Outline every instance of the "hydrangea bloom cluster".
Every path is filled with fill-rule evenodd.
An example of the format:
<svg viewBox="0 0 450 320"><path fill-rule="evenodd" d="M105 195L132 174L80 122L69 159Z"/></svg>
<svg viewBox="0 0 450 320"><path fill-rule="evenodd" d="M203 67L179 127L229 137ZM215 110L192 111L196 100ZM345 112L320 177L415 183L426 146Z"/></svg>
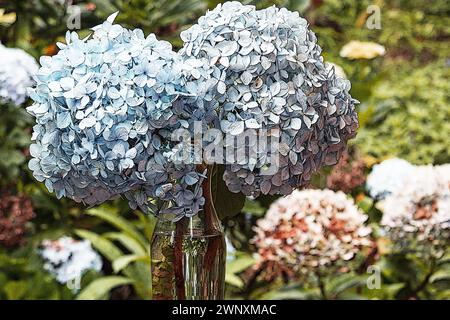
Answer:
<svg viewBox="0 0 450 320"><path fill-rule="evenodd" d="M372 170L367 179L366 186L371 196L376 199L382 199L393 193L395 193L405 187L405 182L410 176L414 174L415 169L414 166L407 161L402 159L394 158L383 161L379 164L373 166Z"/></svg>
<svg viewBox="0 0 450 320"><path fill-rule="evenodd" d="M27 88L34 84L33 76L36 74L39 68L34 58L21 49L13 48L7 48L0 44L0 103L11 103L15 105L21 105L27 97Z"/></svg>
<svg viewBox="0 0 450 320"><path fill-rule="evenodd" d="M383 217L381 223L385 228L389 237L393 240L394 246L402 250L412 247L411 242L417 242L419 250L427 252L431 249L437 253L443 248L447 247L450 236L450 164L439 166L420 166L414 167L414 172L405 181L404 185L385 199L381 204L383 212Z"/></svg>
<svg viewBox="0 0 450 320"><path fill-rule="evenodd" d="M365 171L366 165L364 159L352 159L351 155L346 151L342 156L337 165L333 169L330 174L327 178L327 187L332 190L339 190L345 193L349 193L358 187L363 185L366 179L365 175Z"/></svg>
<svg viewBox="0 0 450 320"><path fill-rule="evenodd" d="M131 31L112 23L116 15L112 15L103 24L93 28L94 32L91 38L79 39L76 33L67 33L66 44L58 44L60 51L54 57L42 57L40 61L42 66L37 75L38 82L30 97L36 102L27 109L37 120L32 137L35 141L30 148L32 159L29 166L37 180L45 182L48 189L59 197L65 196L90 205L101 203L119 194L126 194L133 208L140 206L145 210L148 206L156 210L147 199L152 198L176 202L170 209L180 215L198 212L202 199L201 190L197 185L202 178L192 165L175 165L168 159L173 147L170 141L170 132L186 123L181 120L182 106L179 96L192 94L184 82L184 70L177 55L168 42L158 41L152 33L146 37L140 29Z"/></svg>
<svg viewBox="0 0 450 320"><path fill-rule="evenodd" d="M238 137L248 130L266 130L267 136L279 137L280 143L276 150L280 154L277 172L269 172L270 162L270 149L255 144L248 146L256 156L249 156L241 161L228 165L224 177L230 191L252 196L263 194L290 194L295 187L304 185L310 178L311 173L323 165L335 164L345 146L347 140L354 136L358 123L354 106L356 102L349 94L350 82L336 76L334 70L325 66L315 34L308 28L307 21L294 12L274 7L262 10L235 2L225 2L199 19L198 23L180 34L185 44L180 53L187 62L194 58L201 62L197 70L202 79L206 79L204 99L202 107L208 114L216 110L221 131ZM234 144L235 155L243 146Z"/></svg>
<svg viewBox="0 0 450 320"><path fill-rule="evenodd" d="M328 272L334 268L351 259L364 247L371 245L370 235L371 229L363 225L368 217L357 209L353 201L341 192L335 192L327 190L307 190L301 191L295 190L291 195L281 198L272 204L264 218L258 221L255 229L256 235L253 241L257 247L260 261L273 261L285 268L289 268L294 273L300 274L313 270L324 272Z"/></svg>
<svg viewBox="0 0 450 320"><path fill-rule="evenodd" d="M33 158L28 165L35 176L59 197L66 196L93 206L122 193L129 199L132 208L150 209L153 213L165 214L173 220L196 214L205 202L200 185L207 172L197 172L194 161L178 160L186 145L191 145L193 141L173 142L170 134L181 128L195 132L196 120L200 121L203 129L219 129L221 133L238 137L247 129L264 131L263 137L275 137L280 143L278 147L249 145L252 156L227 165L224 178L230 191L254 196L279 193L286 194L309 181L311 173L323 165L336 163L348 139L354 136L358 123L354 106L356 101L349 96L350 82L336 76L334 69L325 65L314 33L308 29L307 22L295 13L273 7L259 11L235 1L219 6L199 19L199 23L183 33L184 46L179 54L173 52L169 43L157 40L153 34L145 38L141 30L130 31L112 23L115 15L96 28L91 38L79 39L76 33L67 33L66 44L58 44L60 51L56 56L42 58L36 87L30 94L35 103L27 110L38 119L32 136L36 142L29 148ZM238 144L232 144L236 155L243 147ZM204 148L209 142L207 138L201 143ZM276 163L272 162L272 153L276 153ZM188 158L197 156L190 152Z"/></svg>
<svg viewBox="0 0 450 320"><path fill-rule="evenodd" d="M89 270L100 271L102 267L102 261L100 256L93 250L90 242L86 240L80 241L75 240L69 237L63 237L55 241L48 240L44 240L41 245L40 254L44 261L44 268L52 274L54 275L57 281L63 284L73 281L79 281L84 273Z"/></svg>

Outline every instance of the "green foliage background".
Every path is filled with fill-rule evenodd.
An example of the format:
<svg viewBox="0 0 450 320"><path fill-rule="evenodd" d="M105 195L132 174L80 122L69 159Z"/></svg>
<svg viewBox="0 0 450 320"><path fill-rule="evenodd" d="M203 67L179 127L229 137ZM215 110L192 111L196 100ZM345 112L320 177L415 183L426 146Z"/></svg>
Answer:
<svg viewBox="0 0 450 320"><path fill-rule="evenodd" d="M432 163L441 164L450 162L450 150L449 146L450 128L450 70L444 61L439 60L428 65L409 72L400 70L387 81L379 83L374 89L373 97L361 113L362 119L367 119L357 138L356 144L360 146L360 150L375 157L385 157L395 155L416 164L427 164Z"/></svg>
<svg viewBox="0 0 450 320"><path fill-rule="evenodd" d="M361 101L359 108L361 127L351 146L371 163L396 155L417 164L450 163L450 72L450 7L447 1L407 0L265 0L242 2L255 4L260 8L275 5L298 11L307 18L318 37L326 60L341 65L353 85L352 95ZM67 235L89 239L104 258L104 268L100 274L90 273L83 277L80 299L146 299L151 297L148 248L155 221L139 212L131 212L122 199L88 210L67 199L58 200L33 179L26 165L32 120L22 108L1 104L0 131L0 192L27 195L32 201L36 217L29 223L25 246L19 247L0 247L0 299L76 299L77 294L56 282L43 268L36 249L42 240ZM111 12L120 11L117 22L131 28L141 27L146 34L153 32L160 38L170 41L176 48L180 47L179 33L194 23L198 17L221 1L213 0L99 0L83 1L37 0L0 0L0 12L17 15L13 22L0 13L0 41L8 47L20 47L36 57L56 53L55 42L63 39L70 14L66 9L69 2L81 8L81 35L88 35L90 27L102 22ZM366 285L371 274L366 272L352 272L324 279L328 298L374 298L393 299L416 298L450 299L450 258L446 256L438 261L425 261L415 254L397 255L385 248L383 236L375 233L381 256L375 263L381 271L381 288L369 290ZM324 298L315 280L299 282L289 278L267 283L257 278L249 284L246 273L253 264L252 227L257 219L263 215L274 198L264 198L257 201L247 201L240 215L223 220L230 238L237 250L227 262L227 296L232 298L315 299ZM386 55L372 60L349 60L338 55L342 46L352 40L373 41L386 46ZM363 190L356 190L352 195L363 210L371 216L370 222L376 231L381 214ZM381 10L381 30L366 27L368 5L378 5ZM329 170L318 175L316 186L323 187Z"/></svg>

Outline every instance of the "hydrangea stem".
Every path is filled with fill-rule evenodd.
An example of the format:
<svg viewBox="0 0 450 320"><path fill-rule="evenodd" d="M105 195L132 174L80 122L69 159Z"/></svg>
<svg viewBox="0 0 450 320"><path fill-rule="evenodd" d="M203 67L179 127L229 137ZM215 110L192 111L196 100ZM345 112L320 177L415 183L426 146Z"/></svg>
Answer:
<svg viewBox="0 0 450 320"><path fill-rule="evenodd" d="M186 223L184 218L176 223L174 241L174 271L176 291L177 299L180 300L186 300L185 283L183 267L183 241Z"/></svg>
<svg viewBox="0 0 450 320"><path fill-rule="evenodd" d="M425 290L427 286L429 283L430 279L434 273L436 269L436 263L435 259L431 258L430 266L428 271L423 279L416 288L412 290L411 294L408 296L408 300L411 299L419 299L419 293Z"/></svg>
<svg viewBox="0 0 450 320"><path fill-rule="evenodd" d="M210 174L206 180L202 183L203 194L205 198L204 212L205 230L205 234L212 233L216 232L218 226L214 225L216 220L212 216L216 214L215 212L212 193L211 192L211 181ZM205 270L206 272L210 271L215 260L215 255L217 254L217 250L220 244L220 238L213 237L208 246L204 261Z"/></svg>
<svg viewBox="0 0 450 320"><path fill-rule="evenodd" d="M185 217L176 222L159 220L160 233L155 234L152 244L154 258L152 270L154 289L154 297L158 299L176 299L180 300L191 299L223 299L225 251L225 243L222 229L215 210L211 189L212 180L208 178L203 181L202 186L205 203L202 211L194 217ZM199 166L199 170L204 171L206 167Z"/></svg>
<svg viewBox="0 0 450 320"><path fill-rule="evenodd" d="M326 290L324 281L323 281L322 277L319 272L316 272L317 279L319 288L320 290L321 296L323 300L327 300L328 298Z"/></svg>
<svg viewBox="0 0 450 320"><path fill-rule="evenodd" d="M213 197L211 190L211 178L213 169L212 165L209 169L210 171L207 179L203 182L202 187L203 191L203 195L205 199L204 212L205 234L215 234L220 230L220 226L216 225L218 220L216 214L214 206ZM221 246L222 238L220 237L211 237L208 245L206 253L204 257L204 269L206 273L211 273ZM205 165L200 165L199 169L203 170L207 167ZM204 296L208 296L208 292L204 292ZM204 286L205 290L209 286Z"/></svg>

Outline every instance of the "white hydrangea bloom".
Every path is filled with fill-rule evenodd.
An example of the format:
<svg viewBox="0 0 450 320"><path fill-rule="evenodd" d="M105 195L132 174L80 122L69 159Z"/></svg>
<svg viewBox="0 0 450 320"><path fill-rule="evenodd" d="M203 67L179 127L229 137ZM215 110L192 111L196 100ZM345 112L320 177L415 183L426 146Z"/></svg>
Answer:
<svg viewBox="0 0 450 320"><path fill-rule="evenodd" d="M370 194L373 198L382 199L391 194L405 187L405 181L414 173L414 166L407 161L402 159L394 158L383 161L379 164L373 166L372 170L367 179L366 186Z"/></svg>
<svg viewBox="0 0 450 320"><path fill-rule="evenodd" d="M272 204L264 218L258 221L255 230L257 235L253 240L257 247L259 259L263 261L275 261L285 267L289 266L293 271L303 273L315 269L325 272L339 266L344 262L352 259L362 247L372 245L369 236L371 229L363 224L367 218L355 205L352 199L348 198L343 192L336 192L329 190L307 190L301 191L295 190L291 195L281 198Z"/></svg>
<svg viewBox="0 0 450 320"><path fill-rule="evenodd" d="M423 246L432 247L438 250L442 245L447 246L450 234L450 165L444 165L442 166L418 166L414 168L414 172L405 180L404 186L389 196L382 202L380 206L383 211L383 217L381 223L394 244L401 249L406 249L409 247L417 247L410 244L414 241L418 242L420 250L424 249Z"/></svg>
<svg viewBox="0 0 450 320"><path fill-rule="evenodd" d="M93 250L91 243L87 240L80 241L67 237L63 237L57 240L44 240L42 243L42 249L40 250L40 254L44 260L44 268L52 274L54 275L57 281L63 284L73 281L79 281L84 273L89 270L101 271L102 265L102 260L98 253Z"/></svg>
<svg viewBox="0 0 450 320"><path fill-rule="evenodd" d="M15 105L21 105L25 100L27 96L27 88L34 84L33 76L38 72L38 66L34 58L21 49L13 48L8 48L0 44L0 103L12 103Z"/></svg>

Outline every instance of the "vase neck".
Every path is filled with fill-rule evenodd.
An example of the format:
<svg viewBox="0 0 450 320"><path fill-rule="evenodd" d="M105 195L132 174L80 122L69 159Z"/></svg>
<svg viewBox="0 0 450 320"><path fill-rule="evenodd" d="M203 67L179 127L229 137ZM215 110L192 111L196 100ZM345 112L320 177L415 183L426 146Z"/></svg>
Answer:
<svg viewBox="0 0 450 320"><path fill-rule="evenodd" d="M180 220L176 222L171 221L159 218L155 229L155 233L170 235L175 233L176 227L178 225L182 225L183 234L186 236L196 237L201 236L211 236L219 234L223 232L221 224L217 217L215 213L212 214L208 217L206 212L200 212L196 215L191 217L185 217Z"/></svg>
<svg viewBox="0 0 450 320"><path fill-rule="evenodd" d="M180 221L174 222L162 219L159 219L156 227L155 232L169 234L174 233L178 224L178 230L182 229L184 236L211 236L223 233L223 229L214 206L214 203L211 191L211 182L209 178L204 180L202 185L203 195L205 199L205 203L202 210L196 215L189 217L183 217Z"/></svg>

